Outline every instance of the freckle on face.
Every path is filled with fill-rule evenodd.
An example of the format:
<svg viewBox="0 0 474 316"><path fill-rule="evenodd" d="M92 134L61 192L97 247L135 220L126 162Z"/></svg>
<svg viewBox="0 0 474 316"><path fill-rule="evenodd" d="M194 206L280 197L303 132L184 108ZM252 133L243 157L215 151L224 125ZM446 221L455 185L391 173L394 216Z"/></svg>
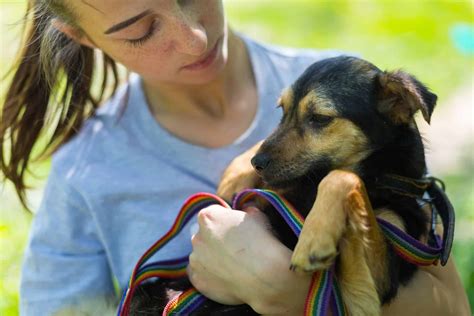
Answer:
<svg viewBox="0 0 474 316"><path fill-rule="evenodd" d="M106 38L98 29L107 29L112 25L123 20L123 14L117 18L121 11L120 6L127 6L131 11L138 13L150 8L141 6L141 1L131 3L129 2L121 4L118 0L106 0L102 1L90 0L91 5L103 10L106 5L118 8L115 15L99 25L92 26L91 20L103 20L103 14L86 5L79 8L85 19L85 33L90 34L99 47L103 49L107 54L130 70L139 74L144 78L157 82L162 81L178 83L203 83L210 80L223 69L227 59L227 36L220 46L219 57L216 67L210 67L208 71L189 73L182 73L178 70L183 66L197 61L203 57L177 52L171 39L177 31L176 24L168 29L165 22L163 33L155 35L141 47L131 47L121 40ZM214 47L217 39L227 34L225 17L221 0L201 0L188 8L203 27L207 36L208 46ZM151 8L153 10L159 14L159 9ZM205 52L209 52L210 47L206 47ZM143 24L138 27L143 29ZM108 14L107 10L103 11Z"/></svg>

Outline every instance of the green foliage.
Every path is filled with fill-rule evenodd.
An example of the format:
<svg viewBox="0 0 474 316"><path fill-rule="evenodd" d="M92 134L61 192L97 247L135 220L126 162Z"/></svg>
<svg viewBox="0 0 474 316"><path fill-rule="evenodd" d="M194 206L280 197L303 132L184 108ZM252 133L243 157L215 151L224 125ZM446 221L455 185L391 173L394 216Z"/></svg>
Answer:
<svg viewBox="0 0 474 316"><path fill-rule="evenodd" d="M450 30L453 25L460 22L472 23L472 5L467 1L354 1L348 0L324 1L318 0L306 1L302 0L294 1L247 1L227 1L230 24L244 33L268 42L289 46L334 49L356 53L372 62L382 69L393 69L401 67L420 78L438 94L441 102L450 92L464 81L469 80L472 73L472 57L464 56L457 52L450 38Z"/></svg>
<svg viewBox="0 0 474 316"><path fill-rule="evenodd" d="M474 307L474 238L473 234L474 222L474 213L473 209L474 203L473 183L474 165L470 164L462 174L458 173L443 177L447 186L446 190L456 210L456 219L455 240L452 255L453 255L464 286L467 292L471 307Z"/></svg>
<svg viewBox="0 0 474 316"><path fill-rule="evenodd" d="M2 203L0 210L0 250L0 315L17 315L18 297L18 283L20 272L20 264L27 237L30 224L31 216L21 210L18 205L11 200L1 199Z"/></svg>
<svg viewBox="0 0 474 316"><path fill-rule="evenodd" d="M440 104L459 86L472 78L473 61L471 56L464 56L456 51L450 37L450 27L459 22L473 23L472 4L468 1L434 1L420 0L384 1L368 0L361 1L343 0L242 0L236 1L226 0L225 4L231 26L243 33L263 41L287 46L332 49L356 53L373 62L382 69L402 68L415 75L440 96ZM31 217L21 209L11 187L7 186L0 194L0 315L10 316L18 314L18 289L21 258L26 243ZM472 177L474 171L471 165L465 173L445 175L444 179L448 188L448 193L456 209L457 215L456 239L453 252L465 288L474 307L474 238L473 234L474 220L474 198ZM18 22L22 16L25 0L8 1L0 0L0 29L2 36L2 48L0 52L0 77L12 63L16 43L6 46L7 41L19 38L19 27L4 24ZM39 173L43 175L49 166L43 164ZM5 86L0 86L0 92L4 92Z"/></svg>

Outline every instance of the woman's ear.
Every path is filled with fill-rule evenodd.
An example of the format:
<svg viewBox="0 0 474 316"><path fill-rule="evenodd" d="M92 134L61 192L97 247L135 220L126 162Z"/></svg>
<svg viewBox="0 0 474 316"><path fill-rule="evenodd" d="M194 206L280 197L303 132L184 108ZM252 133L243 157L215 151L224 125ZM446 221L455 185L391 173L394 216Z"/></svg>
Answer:
<svg viewBox="0 0 474 316"><path fill-rule="evenodd" d="M57 18L55 18L51 20L51 25L56 29L67 36L68 37L81 45L89 47L93 49L98 47L88 38L88 37L83 34L76 28L67 23L64 22Z"/></svg>

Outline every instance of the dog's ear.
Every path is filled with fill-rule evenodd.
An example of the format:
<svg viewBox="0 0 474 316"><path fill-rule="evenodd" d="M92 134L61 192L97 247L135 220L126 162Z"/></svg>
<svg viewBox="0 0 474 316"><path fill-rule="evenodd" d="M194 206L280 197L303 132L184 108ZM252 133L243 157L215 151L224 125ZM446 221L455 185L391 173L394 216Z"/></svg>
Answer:
<svg viewBox="0 0 474 316"><path fill-rule="evenodd" d="M378 111L390 119L395 124L406 124L410 122L414 114L420 109L425 120L429 123L433 111L437 100L437 96L429 91L425 86L412 76L402 71L395 71L393 72L383 72L378 74L377 77L379 87L378 96Z"/></svg>

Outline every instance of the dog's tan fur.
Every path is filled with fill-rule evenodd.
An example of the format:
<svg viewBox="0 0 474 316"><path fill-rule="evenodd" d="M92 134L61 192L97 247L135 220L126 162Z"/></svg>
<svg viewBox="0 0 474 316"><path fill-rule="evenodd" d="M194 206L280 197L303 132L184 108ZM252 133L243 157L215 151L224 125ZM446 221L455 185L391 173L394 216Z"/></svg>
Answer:
<svg viewBox="0 0 474 316"><path fill-rule="evenodd" d="M307 142L307 149L316 154L321 153L328 155L342 167L340 168L350 169L369 154L365 151L367 140L363 132L354 124L348 120L336 118L321 134L316 136L311 135L309 140ZM334 142L333 140L336 135L340 142ZM340 136L344 134L344 138Z"/></svg>
<svg viewBox="0 0 474 316"><path fill-rule="evenodd" d="M298 107L300 120L304 114L310 111L314 112L316 114L331 116L337 116L338 112L336 111L328 100L322 96L317 95L314 91L310 91L308 94L299 101L299 105ZM292 105L288 104L287 106L284 106L284 109L288 109ZM287 99L282 99L282 102L287 101ZM290 92L287 94L291 95L294 94ZM318 107L314 107L315 104Z"/></svg>
<svg viewBox="0 0 474 316"><path fill-rule="evenodd" d="M292 103L293 97L293 93L292 89L288 88L284 90L281 95L277 102L278 106L282 107L283 109L283 111L285 111L285 107L289 107Z"/></svg>

